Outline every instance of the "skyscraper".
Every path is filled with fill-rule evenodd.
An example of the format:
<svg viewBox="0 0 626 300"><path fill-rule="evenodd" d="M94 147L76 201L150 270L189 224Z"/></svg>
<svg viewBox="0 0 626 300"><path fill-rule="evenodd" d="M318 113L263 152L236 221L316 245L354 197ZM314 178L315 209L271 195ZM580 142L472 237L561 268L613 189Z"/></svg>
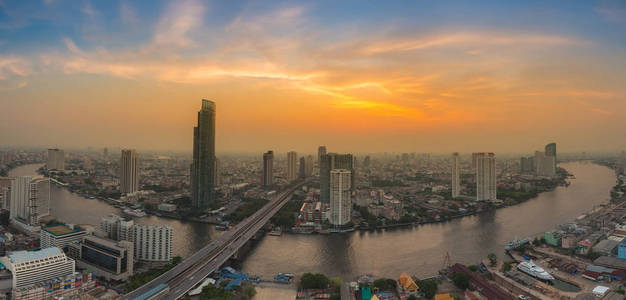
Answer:
<svg viewBox="0 0 626 300"><path fill-rule="evenodd" d="M477 161L479 154L480 153L472 153L472 172L476 172Z"/></svg>
<svg viewBox="0 0 626 300"><path fill-rule="evenodd" d="M327 150L326 151L326 146L319 146L318 149L318 165L321 164L321 157L326 154Z"/></svg>
<svg viewBox="0 0 626 300"><path fill-rule="evenodd" d="M551 172L553 177L556 173L557 153L556 147L556 143L550 143L545 146L545 155L553 157L553 159L551 157L550 160L553 160L553 168L555 170L551 170L550 172L550 174Z"/></svg>
<svg viewBox="0 0 626 300"><path fill-rule="evenodd" d="M546 155L546 152L536 151L534 157L536 174L539 176L553 177L556 173L555 164L556 157L551 155Z"/></svg>
<svg viewBox="0 0 626 300"><path fill-rule="evenodd" d="M456 151L452 156L452 171L451 169L452 178L451 182L452 186L452 198L457 198L460 194L460 181L459 160L459 155Z"/></svg>
<svg viewBox="0 0 626 300"><path fill-rule="evenodd" d="M332 225L344 225L351 221L351 210L352 206L351 195L351 171L346 169L334 169L330 171L330 216L329 220Z"/></svg>
<svg viewBox="0 0 626 300"><path fill-rule="evenodd" d="M308 155L306 158L305 163L305 177L309 177L312 176L313 172L313 157L312 155Z"/></svg>
<svg viewBox="0 0 626 300"><path fill-rule="evenodd" d="M533 157L522 157L520 160L520 173L530 173L534 171L535 167L535 158Z"/></svg>
<svg viewBox="0 0 626 300"><path fill-rule="evenodd" d="M59 149L48 149L48 154L46 168L49 170L64 170L64 166L65 160L64 151Z"/></svg>
<svg viewBox="0 0 626 300"><path fill-rule="evenodd" d="M273 151L269 151L263 154L263 178L262 180L263 186L269 186L273 185Z"/></svg>
<svg viewBox="0 0 626 300"><path fill-rule="evenodd" d="M290 183L298 178L297 167L297 154L295 151L291 151L287 153L287 179Z"/></svg>
<svg viewBox="0 0 626 300"><path fill-rule="evenodd" d="M299 162L299 177L301 178L305 178L307 177L306 172L306 162L305 157L300 157Z"/></svg>
<svg viewBox="0 0 626 300"><path fill-rule="evenodd" d="M193 161L191 167L191 198L193 206L199 208L207 208L214 200L214 186L216 182L216 171L215 140L215 129L216 107L215 102L203 99L201 109L198 113L197 120L197 125L194 129L193 152Z"/></svg>
<svg viewBox="0 0 626 300"><path fill-rule="evenodd" d="M331 170L336 169L348 169L351 173L351 189L354 189L355 179L353 164L353 156L350 154L344 154L330 153L321 156L320 165L320 201L325 203L329 203L330 199L330 174Z"/></svg>
<svg viewBox="0 0 626 300"><path fill-rule="evenodd" d="M138 157L136 151L131 149L125 149L121 151L120 169L119 174L119 179L120 191L122 195L133 193L139 190Z"/></svg>
<svg viewBox="0 0 626 300"><path fill-rule="evenodd" d="M476 181L477 199L478 201L487 200L496 200L496 178L495 157L495 153L478 153L476 157Z"/></svg>
<svg viewBox="0 0 626 300"><path fill-rule="evenodd" d="M50 209L50 183L49 178L25 176L13 178L11 183L10 208L10 218L24 225L35 227L39 226L39 219L44 216L49 215ZM29 230L32 228L24 228Z"/></svg>

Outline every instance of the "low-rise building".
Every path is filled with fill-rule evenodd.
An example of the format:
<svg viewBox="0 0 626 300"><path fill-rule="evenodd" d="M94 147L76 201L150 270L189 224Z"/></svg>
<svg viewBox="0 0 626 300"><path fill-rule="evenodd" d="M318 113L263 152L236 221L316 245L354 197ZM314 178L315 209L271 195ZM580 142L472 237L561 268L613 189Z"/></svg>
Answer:
<svg viewBox="0 0 626 300"><path fill-rule="evenodd" d="M80 268L84 268L92 270L96 276L104 277L110 280L126 280L129 276L133 275L134 249L133 243L128 241L115 241L94 236L86 236L80 243L76 243L69 246L72 250L73 255L76 255L77 263Z"/></svg>
<svg viewBox="0 0 626 300"><path fill-rule="evenodd" d="M544 235L544 239L547 244L556 247L560 247L561 245L561 240L562 234L558 231L546 231Z"/></svg>
<svg viewBox="0 0 626 300"><path fill-rule="evenodd" d="M70 275L74 273L75 269L75 262L71 259L59 248L53 247L39 250L40 251L17 251L10 253L6 256L0 258L0 262L12 273L13 277L12 288L15 289Z"/></svg>

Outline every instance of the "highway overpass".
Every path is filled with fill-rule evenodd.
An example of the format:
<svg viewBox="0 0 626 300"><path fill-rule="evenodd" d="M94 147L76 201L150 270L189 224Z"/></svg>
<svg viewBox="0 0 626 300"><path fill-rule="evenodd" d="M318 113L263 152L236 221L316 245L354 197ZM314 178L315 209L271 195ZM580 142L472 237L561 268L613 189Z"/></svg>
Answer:
<svg viewBox="0 0 626 300"><path fill-rule="evenodd" d="M122 299L135 299L164 284L168 285L169 291L163 299L177 299L183 296L195 286L205 279L208 275L217 270L249 240L258 231L266 224L273 215L277 213L284 204L288 202L295 190L301 187L310 181L303 181L274 196L272 200L262 208L204 247L171 269L150 282L131 292L123 296Z"/></svg>

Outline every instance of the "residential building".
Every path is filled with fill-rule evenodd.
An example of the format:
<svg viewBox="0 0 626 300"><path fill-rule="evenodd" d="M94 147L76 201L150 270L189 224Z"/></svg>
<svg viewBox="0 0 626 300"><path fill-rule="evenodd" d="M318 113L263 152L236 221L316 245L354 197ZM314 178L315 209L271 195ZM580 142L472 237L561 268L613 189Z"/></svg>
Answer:
<svg viewBox="0 0 626 300"><path fill-rule="evenodd" d="M476 187L477 193L476 197L477 201L490 200L492 201L497 199L496 188L496 178L495 155L494 153L478 153L476 160Z"/></svg>
<svg viewBox="0 0 626 300"><path fill-rule="evenodd" d="M556 173L555 165L556 157L554 156L548 156L545 152L537 151L536 150L534 158L536 174L540 176L553 177Z"/></svg>
<svg viewBox="0 0 626 300"><path fill-rule="evenodd" d="M451 172L452 178L451 182L452 188L452 198L457 198L460 194L461 187L460 184L460 179L459 158L459 153L455 152L452 156L452 168Z"/></svg>
<svg viewBox="0 0 626 300"><path fill-rule="evenodd" d="M65 168L65 155L63 150L57 149L48 149L48 155L47 159L46 168L49 170L64 170Z"/></svg>
<svg viewBox="0 0 626 300"><path fill-rule="evenodd" d="M320 200L324 203L329 203L330 199L330 174L331 170L336 169L345 169L351 171L351 189L354 190L355 177L353 165L354 160L352 154L345 154L329 153L321 156L320 167Z"/></svg>
<svg viewBox="0 0 626 300"><path fill-rule="evenodd" d="M532 157L522 157L520 160L520 173L531 173L535 171L535 162L534 157L530 156Z"/></svg>
<svg viewBox="0 0 626 300"><path fill-rule="evenodd" d="M87 235L87 231L79 226L73 225L59 224L55 224L50 226L42 226L40 233L40 244L41 248L45 248L56 247L65 250L67 246L71 243L80 241L83 237Z"/></svg>
<svg viewBox="0 0 626 300"><path fill-rule="evenodd" d="M263 154L263 177L262 182L263 186L269 186L273 185L273 151L269 151Z"/></svg>
<svg viewBox="0 0 626 300"><path fill-rule="evenodd" d="M0 177L0 209L10 210L10 205L11 187L13 179L12 178L4 177Z"/></svg>
<svg viewBox="0 0 626 300"><path fill-rule="evenodd" d="M42 249L37 251L15 251L4 257L0 257L0 262L12 273L13 277L12 286L13 290L49 280L74 274L75 270L75 262L71 259L59 248L54 247Z"/></svg>
<svg viewBox="0 0 626 300"><path fill-rule="evenodd" d="M129 241L133 241L133 232L132 228L134 225L134 221L125 219L120 216L113 214L102 218L100 225L100 230L106 238L118 241L124 240Z"/></svg>
<svg viewBox="0 0 626 300"><path fill-rule="evenodd" d="M291 151L287 153L287 179L290 183L298 178L297 167L297 154L295 151Z"/></svg>
<svg viewBox="0 0 626 300"><path fill-rule="evenodd" d="M193 161L191 167L191 198L193 206L199 208L208 208L215 200L215 190L217 166L215 152L215 132L216 104L212 101L203 99L201 109L198 113L197 122L199 123L194 127L193 154Z"/></svg>
<svg viewBox="0 0 626 300"><path fill-rule="evenodd" d="M172 252L172 228L169 226L143 225L137 224L133 226L134 252L135 257L139 260L146 261L158 261L165 262L170 261Z"/></svg>
<svg viewBox="0 0 626 300"><path fill-rule="evenodd" d="M557 154L556 143L552 142L554 143L550 143L545 146L545 155L554 157L553 162L553 166L554 170L556 170Z"/></svg>
<svg viewBox="0 0 626 300"><path fill-rule="evenodd" d="M330 198L330 223L333 225L344 225L351 221L351 210L352 206L351 195L351 171L346 169L333 169L330 173L330 191L331 189Z"/></svg>
<svg viewBox="0 0 626 300"><path fill-rule="evenodd" d="M50 211L50 182L49 178L25 176L14 178L11 182L11 191L10 216L14 224L30 232L34 232L38 231L39 221L41 217L49 215Z"/></svg>
<svg viewBox="0 0 626 300"><path fill-rule="evenodd" d="M139 166L138 157L136 151L131 149L125 149L121 151L121 155L119 175L120 193L124 195L137 192L139 189L139 175L138 170Z"/></svg>
<svg viewBox="0 0 626 300"><path fill-rule="evenodd" d="M78 267L92 270L97 277L104 277L109 280L125 280L133 274L134 252L134 246L132 242L128 241L115 241L90 235L84 237L81 241L68 246L74 248Z"/></svg>

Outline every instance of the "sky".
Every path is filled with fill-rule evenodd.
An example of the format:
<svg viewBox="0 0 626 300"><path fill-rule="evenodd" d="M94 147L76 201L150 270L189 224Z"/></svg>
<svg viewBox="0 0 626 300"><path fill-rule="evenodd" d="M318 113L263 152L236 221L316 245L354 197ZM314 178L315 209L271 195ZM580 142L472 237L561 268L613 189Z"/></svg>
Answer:
<svg viewBox="0 0 626 300"><path fill-rule="evenodd" d="M320 144L335 152L530 152L556 141L560 151L620 151L626 148L626 1L303 1L105 1L71 0L16 1L0 0L0 146L115 147L191 151L193 131L202 98L215 101L217 108L217 152L295 151L313 154Z"/></svg>

